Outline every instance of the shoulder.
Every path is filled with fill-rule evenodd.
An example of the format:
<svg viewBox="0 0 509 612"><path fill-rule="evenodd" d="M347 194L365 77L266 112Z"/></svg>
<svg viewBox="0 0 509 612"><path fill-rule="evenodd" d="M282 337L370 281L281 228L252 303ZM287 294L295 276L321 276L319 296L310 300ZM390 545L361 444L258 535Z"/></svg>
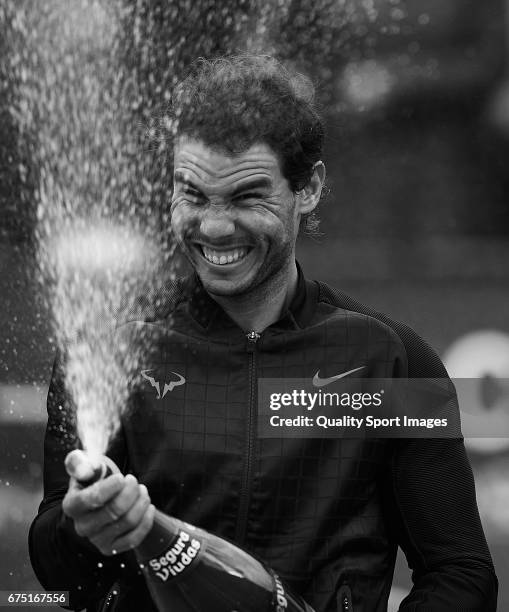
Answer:
<svg viewBox="0 0 509 612"><path fill-rule="evenodd" d="M400 340L406 353L408 364L408 378L414 378L441 378L449 376L440 358L431 346L410 327L404 323L397 321L349 296L341 291L327 284L318 281L318 302L329 306L333 309L347 313L354 313L363 316L387 329Z"/></svg>
<svg viewBox="0 0 509 612"><path fill-rule="evenodd" d="M119 310L116 316L116 325L117 329L123 326L134 323L156 323L167 319L179 306L186 298L189 292L190 281L189 277L180 277L168 282L151 295L144 294L125 300L122 306Z"/></svg>

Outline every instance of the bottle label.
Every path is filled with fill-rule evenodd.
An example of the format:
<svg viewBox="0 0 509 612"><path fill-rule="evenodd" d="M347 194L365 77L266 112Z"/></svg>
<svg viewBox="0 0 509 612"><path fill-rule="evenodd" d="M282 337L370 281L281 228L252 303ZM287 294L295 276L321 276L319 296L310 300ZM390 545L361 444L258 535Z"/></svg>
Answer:
<svg viewBox="0 0 509 612"><path fill-rule="evenodd" d="M154 558L148 561L148 566L155 577L165 583L169 578L178 576L192 565L201 549L202 545L198 539L194 538L186 531L180 530L179 534L169 549L162 555Z"/></svg>
<svg viewBox="0 0 509 612"><path fill-rule="evenodd" d="M284 612L287 610L288 604L283 584L282 583L278 576L274 572L273 577L275 585L275 612Z"/></svg>

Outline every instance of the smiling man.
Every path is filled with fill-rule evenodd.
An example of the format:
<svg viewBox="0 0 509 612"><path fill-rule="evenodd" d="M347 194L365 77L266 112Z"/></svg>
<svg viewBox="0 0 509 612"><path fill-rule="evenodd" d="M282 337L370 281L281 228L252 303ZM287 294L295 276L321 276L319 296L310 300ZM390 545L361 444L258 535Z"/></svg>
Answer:
<svg viewBox="0 0 509 612"><path fill-rule="evenodd" d="M265 143L253 143L246 151L233 155L189 136L180 136L175 149L175 188L172 205L172 228L206 290L241 327L248 330L262 330L275 321L288 306L297 286L297 269L295 259L295 244L302 216L311 213L318 203L325 175L324 165L320 160L313 163L309 182L295 193L282 172L278 155Z"/></svg>
<svg viewBox="0 0 509 612"><path fill-rule="evenodd" d="M70 445L60 425L61 406L69 401L57 365L48 398L49 423L46 436L45 496L30 533L30 552L34 569L45 588L69 590L74 609L152 610L151 599L128 549L140 543L152 525L154 507L236 542L266 562L319 612L381 612L386 611L398 545L402 548L413 571L413 588L399 610L495 612L497 581L478 515L473 480L462 439L268 438L258 435L257 385L260 378L306 378L320 387L346 376L378 378L444 378L448 376L438 356L415 332L321 282L306 279L294 256L298 231L312 228L326 175L322 159L323 126L313 104L313 89L307 78L292 74L271 57L242 56L197 62L175 93L170 112L174 125L174 190L171 205L172 229L194 271L177 284L168 308L136 323L152 340L153 351L141 370L151 374L135 392L120 433L108 453L128 476L112 475L94 486L93 495L66 475L63 464ZM156 391L169 377L180 380L167 394Z"/></svg>

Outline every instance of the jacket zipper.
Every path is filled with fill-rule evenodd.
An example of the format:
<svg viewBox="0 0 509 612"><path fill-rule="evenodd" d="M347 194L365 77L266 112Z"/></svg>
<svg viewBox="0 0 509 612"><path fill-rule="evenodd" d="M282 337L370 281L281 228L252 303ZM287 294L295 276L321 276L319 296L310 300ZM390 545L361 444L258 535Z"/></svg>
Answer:
<svg viewBox="0 0 509 612"><path fill-rule="evenodd" d="M353 608L351 590L347 584L343 584L340 588L337 597L338 605L338 609L342 612L353 612Z"/></svg>
<svg viewBox="0 0 509 612"><path fill-rule="evenodd" d="M110 611L113 612L116 607L118 592L119 594L120 587L119 583L115 582L110 588L106 597L103 601L99 612L106 612Z"/></svg>
<svg viewBox="0 0 509 612"><path fill-rule="evenodd" d="M249 356L249 407L245 441L245 447L242 482L240 494L239 509L235 541L242 545L245 539L249 509L250 497L253 475L253 461L255 437L256 419L256 352L257 342L261 335L255 331L251 331L246 335L247 339L246 349Z"/></svg>

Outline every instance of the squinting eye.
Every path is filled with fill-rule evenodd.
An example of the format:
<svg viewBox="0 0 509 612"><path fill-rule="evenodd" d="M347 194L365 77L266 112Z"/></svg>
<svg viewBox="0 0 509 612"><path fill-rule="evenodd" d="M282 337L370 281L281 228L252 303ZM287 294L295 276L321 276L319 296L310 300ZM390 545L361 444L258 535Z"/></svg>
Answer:
<svg viewBox="0 0 509 612"><path fill-rule="evenodd" d="M237 201L242 201L254 199L261 199L261 194L253 192L248 192L250 193L241 194L234 199Z"/></svg>
<svg viewBox="0 0 509 612"><path fill-rule="evenodd" d="M181 193L189 200L198 203L198 202L202 202L204 200L204 196L200 193L195 191L187 190L185 190Z"/></svg>

